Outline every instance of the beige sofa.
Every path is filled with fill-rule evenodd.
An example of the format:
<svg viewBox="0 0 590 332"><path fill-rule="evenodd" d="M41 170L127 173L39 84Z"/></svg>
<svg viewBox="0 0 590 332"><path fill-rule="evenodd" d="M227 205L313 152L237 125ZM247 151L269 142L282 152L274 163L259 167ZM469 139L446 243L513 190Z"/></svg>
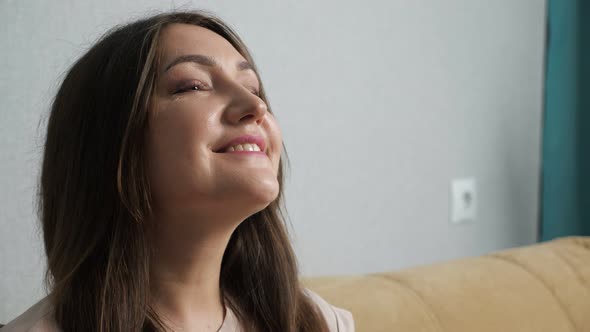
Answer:
<svg viewBox="0 0 590 332"><path fill-rule="evenodd" d="M399 271L358 276L321 277L303 280L305 284L335 305L349 310L354 314L357 332L393 332L397 331L426 332L496 332L500 331L535 332L590 332L590 237L569 237L530 246L502 251L479 257L452 261Z"/></svg>

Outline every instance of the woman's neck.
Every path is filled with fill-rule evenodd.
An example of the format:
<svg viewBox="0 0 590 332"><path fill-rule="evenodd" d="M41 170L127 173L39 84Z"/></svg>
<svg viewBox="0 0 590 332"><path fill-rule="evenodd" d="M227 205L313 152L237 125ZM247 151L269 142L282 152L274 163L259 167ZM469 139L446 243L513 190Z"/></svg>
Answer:
<svg viewBox="0 0 590 332"><path fill-rule="evenodd" d="M217 227L207 227L191 218L162 218L157 220L158 227L152 238L155 246L150 271L152 294L152 303L156 311L166 323L180 330L187 331L216 331L223 322L225 308L220 286L220 275L222 258L232 233L238 223L232 223L208 220L207 225L213 225Z"/></svg>

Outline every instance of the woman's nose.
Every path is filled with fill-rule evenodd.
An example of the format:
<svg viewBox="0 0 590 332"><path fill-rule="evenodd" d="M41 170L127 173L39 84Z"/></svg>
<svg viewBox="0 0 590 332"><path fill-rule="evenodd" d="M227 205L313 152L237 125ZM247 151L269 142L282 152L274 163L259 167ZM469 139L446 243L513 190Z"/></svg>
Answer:
<svg viewBox="0 0 590 332"><path fill-rule="evenodd" d="M245 87L238 84L233 84L230 93L231 100L225 112L227 120L235 124L246 122L256 122L257 124L261 124L268 110L265 102L259 97L254 94Z"/></svg>

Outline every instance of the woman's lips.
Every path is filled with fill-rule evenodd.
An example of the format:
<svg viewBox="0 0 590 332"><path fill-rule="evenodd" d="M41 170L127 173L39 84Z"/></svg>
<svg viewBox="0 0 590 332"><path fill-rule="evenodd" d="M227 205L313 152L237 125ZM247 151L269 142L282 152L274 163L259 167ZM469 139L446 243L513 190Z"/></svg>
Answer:
<svg viewBox="0 0 590 332"><path fill-rule="evenodd" d="M252 135L243 135L232 139L228 142L222 145L222 147L215 150L214 152L220 153L237 152L255 152L253 151L225 151L230 147L241 144L257 144L263 154L265 153L266 149L266 144L264 139L262 136Z"/></svg>

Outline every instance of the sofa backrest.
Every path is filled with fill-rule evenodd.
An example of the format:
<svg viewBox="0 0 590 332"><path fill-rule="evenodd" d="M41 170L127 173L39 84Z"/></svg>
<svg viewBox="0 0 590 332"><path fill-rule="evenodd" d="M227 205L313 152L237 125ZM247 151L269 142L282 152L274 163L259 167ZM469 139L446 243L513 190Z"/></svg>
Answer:
<svg viewBox="0 0 590 332"><path fill-rule="evenodd" d="M590 237L569 237L535 245L502 251L479 257L458 260L413 268L400 271L348 277L327 277L304 279L304 284L334 305L350 310L353 314L358 332L404 331L423 332L495 332L499 331L546 332L590 331Z"/></svg>

